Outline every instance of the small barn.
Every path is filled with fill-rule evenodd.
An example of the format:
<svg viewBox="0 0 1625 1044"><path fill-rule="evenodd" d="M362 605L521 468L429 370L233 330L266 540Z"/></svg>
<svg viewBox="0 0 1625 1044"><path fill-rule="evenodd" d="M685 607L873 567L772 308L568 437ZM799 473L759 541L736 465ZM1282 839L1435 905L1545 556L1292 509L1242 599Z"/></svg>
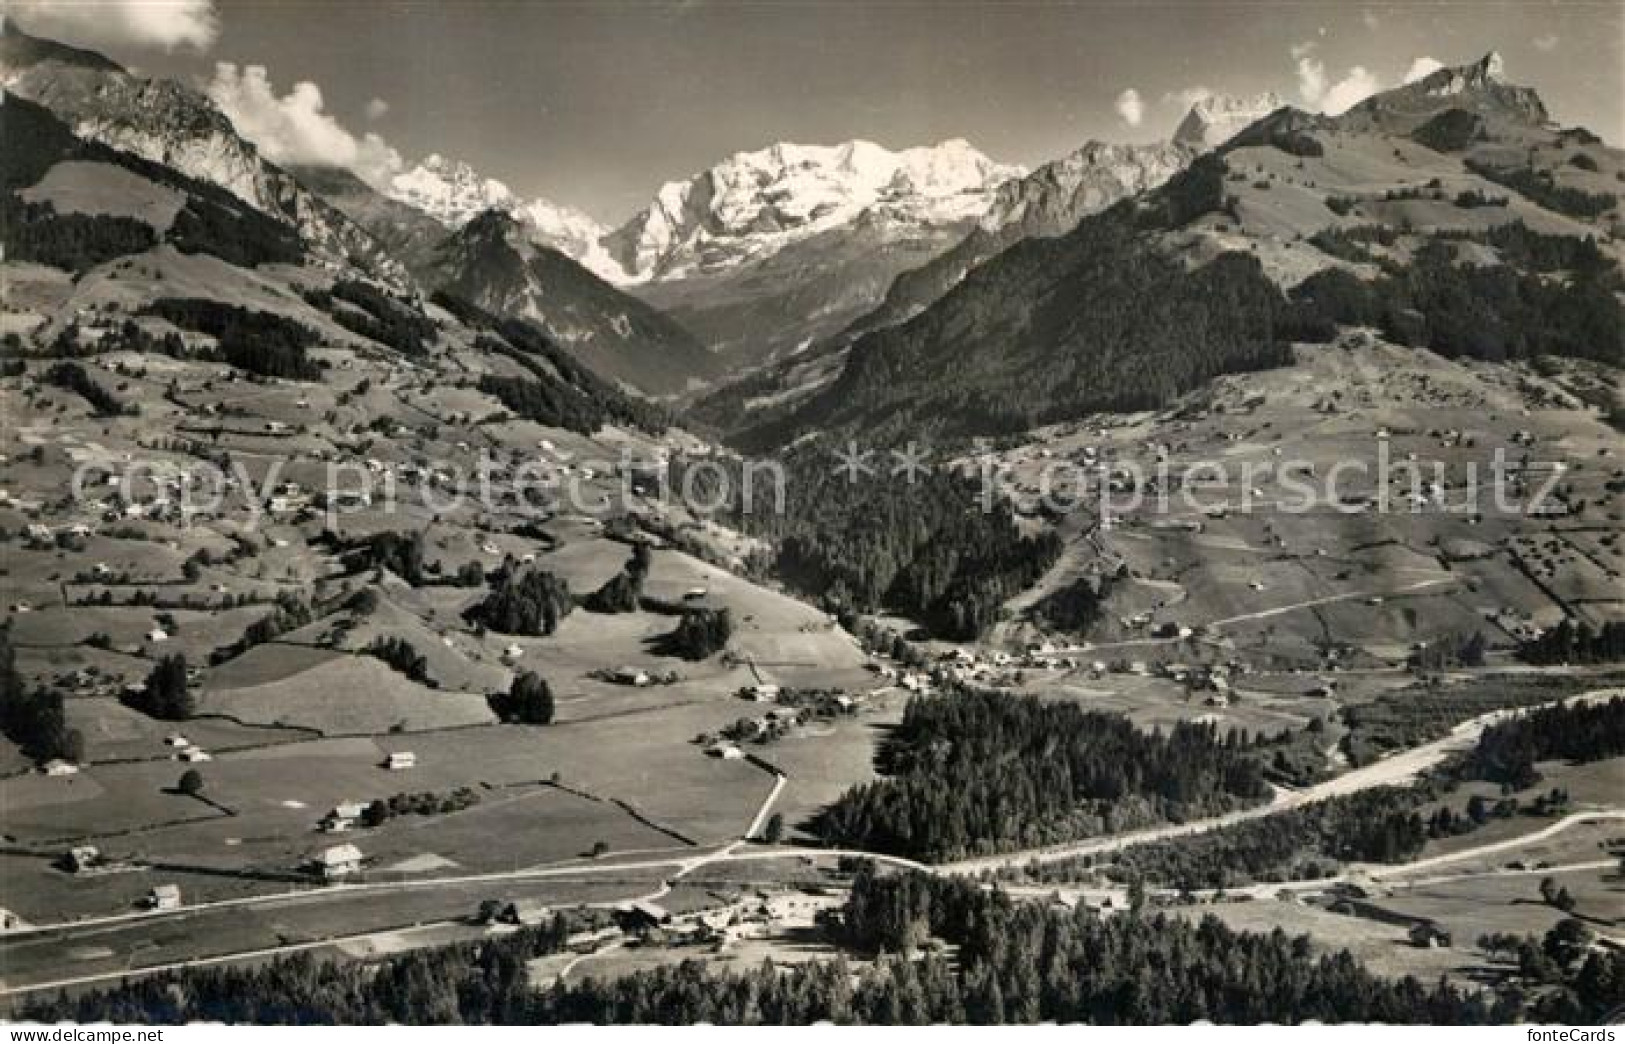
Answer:
<svg viewBox="0 0 1625 1044"><path fill-rule="evenodd" d="M360 872L363 856L360 850L354 844L342 844L326 849L315 858L315 868L322 878L330 881L352 876Z"/></svg>

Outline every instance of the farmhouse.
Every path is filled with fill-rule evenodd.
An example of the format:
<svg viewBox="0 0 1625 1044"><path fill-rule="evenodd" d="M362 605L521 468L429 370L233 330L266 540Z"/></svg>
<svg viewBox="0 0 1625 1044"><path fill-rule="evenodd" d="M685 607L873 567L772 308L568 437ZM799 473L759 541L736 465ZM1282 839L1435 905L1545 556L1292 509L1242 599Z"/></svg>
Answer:
<svg viewBox="0 0 1625 1044"><path fill-rule="evenodd" d="M93 868L101 862L101 854L95 846L83 845L71 848L61 861L64 869L71 873L80 873Z"/></svg>
<svg viewBox="0 0 1625 1044"><path fill-rule="evenodd" d="M1449 932L1430 922L1422 922L1414 925L1409 929L1409 938L1412 944L1420 948L1435 948L1448 947L1452 945L1452 937Z"/></svg>
<svg viewBox="0 0 1625 1044"><path fill-rule="evenodd" d="M617 920L624 931L630 932L647 931L669 922L671 915L664 908L652 902L640 900L618 906L616 910Z"/></svg>
<svg viewBox="0 0 1625 1044"><path fill-rule="evenodd" d="M60 759L54 759L45 763L42 770L46 776L68 776L77 774L79 770L79 765Z"/></svg>
<svg viewBox="0 0 1625 1044"><path fill-rule="evenodd" d="M610 680L618 684L640 687L650 685L652 680L647 672L639 668L628 666L622 666L610 672Z"/></svg>
<svg viewBox="0 0 1625 1044"><path fill-rule="evenodd" d="M397 771L414 768L417 762L415 753L410 751L389 752L385 765L388 770Z"/></svg>
<svg viewBox="0 0 1625 1044"><path fill-rule="evenodd" d="M181 891L177 884L161 884L152 888L147 898L147 905L154 910L170 910L179 908L182 903Z"/></svg>
<svg viewBox="0 0 1625 1044"><path fill-rule="evenodd" d="M320 822L320 828L323 832L334 833L347 831L354 826L364 813L366 807L360 802L341 802L328 812Z"/></svg>
<svg viewBox="0 0 1625 1044"><path fill-rule="evenodd" d="M745 756L745 752L735 744L729 743L716 743L709 747L706 752L710 756L719 758L723 760L742 760Z"/></svg>
<svg viewBox="0 0 1625 1044"><path fill-rule="evenodd" d="M316 869L324 879L330 881L359 873L363 857L361 852L354 844L344 844L328 848L319 854L315 860Z"/></svg>

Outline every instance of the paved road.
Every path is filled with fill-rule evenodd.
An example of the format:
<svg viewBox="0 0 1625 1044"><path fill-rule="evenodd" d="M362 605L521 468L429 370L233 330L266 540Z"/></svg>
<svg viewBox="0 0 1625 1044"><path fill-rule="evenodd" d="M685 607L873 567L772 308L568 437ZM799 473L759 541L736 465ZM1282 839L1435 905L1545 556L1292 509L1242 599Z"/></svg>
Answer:
<svg viewBox="0 0 1625 1044"><path fill-rule="evenodd" d="M1405 783L1457 752L1473 745L1488 725L1521 712L1513 709L1490 712L1456 726L1446 737L1396 754L1299 791L1278 791L1273 802L1219 816L1173 825L1166 825L1113 836L960 861L940 867L945 872L978 873L1067 860L1081 856L1115 852L1133 845L1199 834L1331 798L1381 786ZM1625 689L1606 689L1578 694L1560 702L1593 702L1624 694Z"/></svg>

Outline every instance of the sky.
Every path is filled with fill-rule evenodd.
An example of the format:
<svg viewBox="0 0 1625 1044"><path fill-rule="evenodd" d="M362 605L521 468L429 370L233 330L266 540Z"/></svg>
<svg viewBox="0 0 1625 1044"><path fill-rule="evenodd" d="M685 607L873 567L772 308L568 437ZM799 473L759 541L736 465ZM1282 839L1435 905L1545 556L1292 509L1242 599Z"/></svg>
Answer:
<svg viewBox="0 0 1625 1044"><path fill-rule="evenodd" d="M1536 87L1559 122L1586 125L1615 145L1625 141L1625 3L1515 3L1179 2L900 0L592 2L333 0L8 0L10 14L31 31L95 48L146 74L180 77L210 91L243 132L276 161L339 163L375 181L433 151L462 159L526 197L547 197L616 225L647 204L663 182L686 178L733 153L783 141L826 144L861 138L897 149L961 136L1000 161L1036 166L1093 139L1138 143L1166 139L1195 96L1270 90L1303 109L1333 112L1440 64L1462 65L1498 49L1511 81Z"/></svg>

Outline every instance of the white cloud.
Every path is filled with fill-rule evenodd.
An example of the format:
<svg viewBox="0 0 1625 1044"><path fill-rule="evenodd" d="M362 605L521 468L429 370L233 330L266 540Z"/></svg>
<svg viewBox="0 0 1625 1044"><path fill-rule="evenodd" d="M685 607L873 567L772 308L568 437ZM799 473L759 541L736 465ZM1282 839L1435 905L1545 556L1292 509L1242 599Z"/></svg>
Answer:
<svg viewBox="0 0 1625 1044"><path fill-rule="evenodd" d="M1358 65L1350 67L1341 79L1330 83L1324 62L1314 55L1317 45L1314 41L1291 46L1290 52L1295 62L1299 95L1307 107L1332 115L1339 114L1382 88L1381 82L1366 68Z"/></svg>
<svg viewBox="0 0 1625 1044"><path fill-rule="evenodd" d="M365 109L366 118L370 121L375 121L384 117L390 110L389 103L383 99L375 97L368 102Z"/></svg>
<svg viewBox="0 0 1625 1044"><path fill-rule="evenodd" d="M1119 117L1130 127L1137 127L1142 123L1144 116L1144 104L1137 90L1128 87L1119 94L1114 104Z"/></svg>
<svg viewBox="0 0 1625 1044"><path fill-rule="evenodd" d="M1552 52L1557 46L1560 39L1555 33L1546 33L1532 40L1533 45L1539 50L1543 52Z"/></svg>
<svg viewBox="0 0 1625 1044"><path fill-rule="evenodd" d="M348 168L373 185L379 185L402 166L401 156L378 135L370 132L358 138L327 112L320 87L310 81L296 83L287 94L279 97L263 66L218 62L207 92L228 116L240 134L255 144L270 161L281 164L316 164Z"/></svg>
<svg viewBox="0 0 1625 1044"><path fill-rule="evenodd" d="M1415 59L1405 74L1402 82L1408 84L1421 79L1443 67L1443 63L1429 56L1422 56Z"/></svg>
<svg viewBox="0 0 1625 1044"><path fill-rule="evenodd" d="M1310 55L1307 50L1300 51L1299 47L1293 47L1293 53L1296 63L1299 93L1304 102L1312 107L1317 106L1326 92L1326 76L1324 63Z"/></svg>
<svg viewBox="0 0 1625 1044"><path fill-rule="evenodd" d="M1322 110L1329 115L1340 114L1381 89L1381 85L1377 78L1362 66L1355 66L1350 68L1344 77L1327 89L1322 100Z"/></svg>
<svg viewBox="0 0 1625 1044"><path fill-rule="evenodd" d="M7 17L14 18L25 31L70 43L96 47L116 46L155 47L171 50L186 46L203 52L212 46L219 34L219 19L212 0L7 0Z"/></svg>

